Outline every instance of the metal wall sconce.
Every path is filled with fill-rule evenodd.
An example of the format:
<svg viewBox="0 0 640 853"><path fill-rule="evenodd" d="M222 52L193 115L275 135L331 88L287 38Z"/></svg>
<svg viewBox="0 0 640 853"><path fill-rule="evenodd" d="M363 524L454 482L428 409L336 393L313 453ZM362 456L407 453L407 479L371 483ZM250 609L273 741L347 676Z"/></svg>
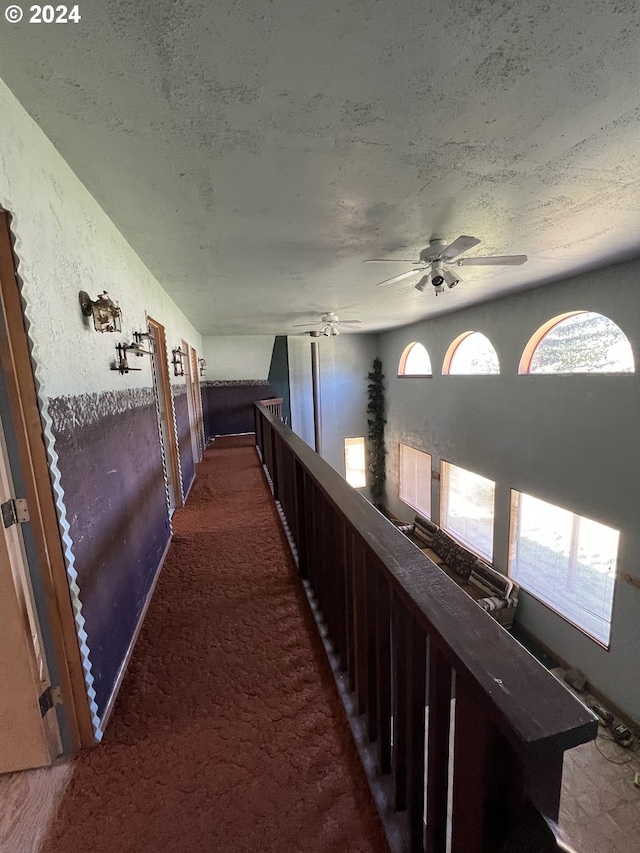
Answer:
<svg viewBox="0 0 640 853"><path fill-rule="evenodd" d="M153 354L155 351L155 336L151 333L147 332L143 333L134 331L133 336L135 343L141 347L146 340L148 349L147 350L141 349L140 354Z"/></svg>
<svg viewBox="0 0 640 853"><path fill-rule="evenodd" d="M117 303L113 301L106 291L99 295L96 300L92 300L86 291L79 291L79 300L82 312L85 317L93 317L94 327L96 331L103 332L120 332L122 311Z"/></svg>
<svg viewBox="0 0 640 853"><path fill-rule="evenodd" d="M206 365L206 361L203 357L198 359L199 371L201 377L205 374Z"/></svg>
<svg viewBox="0 0 640 853"><path fill-rule="evenodd" d="M180 349L182 348L177 348L172 350L172 363L174 367L174 376L184 376L184 369L183 358L188 354Z"/></svg>
<svg viewBox="0 0 640 853"><path fill-rule="evenodd" d="M152 336L146 333L134 333L134 342L127 344L116 344L117 359L116 362L110 369L116 370L123 374L133 371L139 371L143 369L129 366L127 358L127 353L132 353L140 357L144 355L152 355L153 351L144 349L141 340L147 338L153 341Z"/></svg>

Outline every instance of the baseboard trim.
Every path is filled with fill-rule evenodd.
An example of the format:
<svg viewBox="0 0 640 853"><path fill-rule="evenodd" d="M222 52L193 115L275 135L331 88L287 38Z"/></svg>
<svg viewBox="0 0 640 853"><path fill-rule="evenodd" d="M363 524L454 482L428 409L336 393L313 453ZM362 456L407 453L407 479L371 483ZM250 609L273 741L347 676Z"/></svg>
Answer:
<svg viewBox="0 0 640 853"><path fill-rule="evenodd" d="M639 736L640 734L640 721L636 721L623 711L605 694L601 691L591 682L587 678L587 693L613 713L616 718L617 718ZM522 623L518 622L518 629L528 638L539 646L544 652L557 661L560 666L565 670L569 670L574 668L571 663L566 661L547 645L536 635L522 625Z"/></svg>
<svg viewBox="0 0 640 853"><path fill-rule="evenodd" d="M125 676L135 647L150 604L153 597L158 580L162 571L167 554L173 538L170 536L160 560L153 580L150 588L147 594L137 625L120 668L113 688L101 719L100 726L103 733L109 721L112 712L121 686Z"/></svg>
<svg viewBox="0 0 640 853"><path fill-rule="evenodd" d="M185 505L187 501L196 478L195 469L195 465L194 467L194 475L184 496L183 502L183 506Z"/></svg>

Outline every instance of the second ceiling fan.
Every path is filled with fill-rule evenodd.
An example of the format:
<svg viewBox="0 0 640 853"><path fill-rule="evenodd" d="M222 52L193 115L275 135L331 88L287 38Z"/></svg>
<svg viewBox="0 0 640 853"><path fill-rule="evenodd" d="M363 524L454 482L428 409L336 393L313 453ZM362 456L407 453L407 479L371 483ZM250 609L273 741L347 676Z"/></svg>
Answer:
<svg viewBox="0 0 640 853"><path fill-rule="evenodd" d="M436 295L443 292L445 287L454 288L462 279L459 273L450 267L502 265L507 266L520 265L527 261L527 255L516 255L473 257L454 260L457 256L479 244L480 239L467 235L462 235L447 246L445 239L433 239L428 247L421 251L418 260L386 258L366 259L365 263L391 262L396 263L404 262L413 264L413 269L379 282L378 286L386 286L418 274L422 276L415 286L420 292L424 292L430 283L433 287Z"/></svg>

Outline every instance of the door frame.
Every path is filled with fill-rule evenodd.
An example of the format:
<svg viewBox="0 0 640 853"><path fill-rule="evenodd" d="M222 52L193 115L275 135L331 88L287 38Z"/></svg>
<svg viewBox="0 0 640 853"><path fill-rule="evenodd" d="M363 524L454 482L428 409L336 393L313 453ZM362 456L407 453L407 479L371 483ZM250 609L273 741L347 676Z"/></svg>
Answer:
<svg viewBox="0 0 640 853"><path fill-rule="evenodd" d="M72 752L95 744L91 712L82 663L48 461L30 353L29 339L26 331L11 233L11 215L0 207L0 292L2 320L0 324L0 361L8 397L12 429L16 439L18 458L25 489L38 566L30 565L30 572L37 573L39 584L44 592L39 617L41 622L46 623L49 640L47 655L50 669L55 663L59 684L59 717L62 721L63 751Z"/></svg>

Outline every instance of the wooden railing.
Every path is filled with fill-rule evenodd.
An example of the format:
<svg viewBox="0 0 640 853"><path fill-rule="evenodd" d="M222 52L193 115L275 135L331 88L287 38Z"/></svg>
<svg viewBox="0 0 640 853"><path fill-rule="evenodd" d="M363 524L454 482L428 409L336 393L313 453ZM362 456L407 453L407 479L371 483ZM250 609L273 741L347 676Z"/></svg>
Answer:
<svg viewBox="0 0 640 853"><path fill-rule="evenodd" d="M282 420L282 408L283 398L269 398L258 402L260 403L279 420Z"/></svg>
<svg viewBox="0 0 640 853"><path fill-rule="evenodd" d="M597 723L591 712L309 447L262 404L255 405L256 443L269 475L297 557L300 576L310 592L344 688L343 697L376 801L392 850L467 853L532 849L540 853L571 849L556 840L564 751L596 737ZM525 847L524 839L531 841L533 832L540 836L534 847Z"/></svg>

